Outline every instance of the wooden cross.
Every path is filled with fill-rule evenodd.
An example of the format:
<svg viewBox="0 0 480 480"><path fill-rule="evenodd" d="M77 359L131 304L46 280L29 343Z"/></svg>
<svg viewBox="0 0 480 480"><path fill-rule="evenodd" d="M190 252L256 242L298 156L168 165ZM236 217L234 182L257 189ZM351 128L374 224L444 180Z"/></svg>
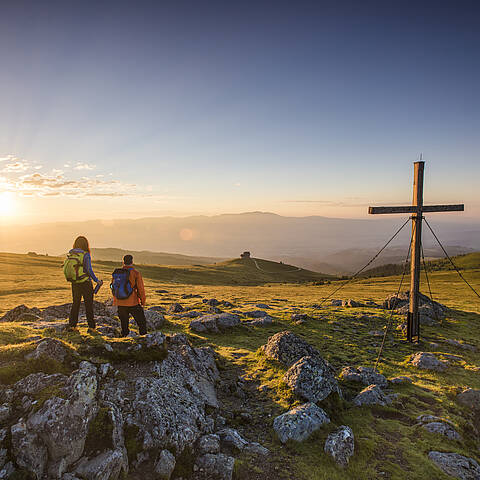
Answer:
<svg viewBox="0 0 480 480"><path fill-rule="evenodd" d="M411 272L411 278L409 304L409 311L407 317L407 340L411 342L415 341L418 342L420 338L419 318L418 311L420 279L420 270L422 226L423 213L437 212L464 211L464 204L452 205L423 206L424 161L419 161L414 163L414 174L413 197L412 206L374 207L369 207L369 214L390 214L403 213L412 214Z"/></svg>

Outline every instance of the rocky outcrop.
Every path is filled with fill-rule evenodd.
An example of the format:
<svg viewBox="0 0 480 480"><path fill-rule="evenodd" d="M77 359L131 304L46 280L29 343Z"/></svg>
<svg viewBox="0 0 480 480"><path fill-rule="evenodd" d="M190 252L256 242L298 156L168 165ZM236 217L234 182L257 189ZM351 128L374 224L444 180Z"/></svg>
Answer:
<svg viewBox="0 0 480 480"><path fill-rule="evenodd" d="M168 310L168 313L171 314L183 312L185 310L183 306L181 304L177 303L172 303L174 304L171 304Z"/></svg>
<svg viewBox="0 0 480 480"><path fill-rule="evenodd" d="M353 404L357 406L370 405L380 405L384 406L389 405L392 401L392 396L385 394L381 388L377 385L370 385L361 391L353 400Z"/></svg>
<svg viewBox="0 0 480 480"><path fill-rule="evenodd" d="M278 361L289 367L302 358L308 356L321 358L319 352L307 342L290 331L282 331L268 338L267 344L262 347L263 352L267 358Z"/></svg>
<svg viewBox="0 0 480 480"><path fill-rule="evenodd" d="M339 388L332 367L324 360L318 356L315 357L307 356L302 358L292 365L286 373L283 380L291 387L295 394L306 400L314 403L324 399L333 392L339 392Z"/></svg>
<svg viewBox="0 0 480 480"><path fill-rule="evenodd" d="M240 318L238 315L227 313L220 313L222 314L217 314L202 316L201 318L194 320L190 323L190 329L195 332L200 333L208 332L215 333L229 329L240 325Z"/></svg>
<svg viewBox="0 0 480 480"><path fill-rule="evenodd" d="M417 419L418 425L431 433L443 435L444 436L451 440L461 440L461 437L455 429L452 423L442 418L430 415L420 415Z"/></svg>
<svg viewBox="0 0 480 480"><path fill-rule="evenodd" d="M446 306L432 300L428 297L420 293L419 296L419 318L420 324L427 325L435 325L444 319L448 310ZM382 306L386 309L395 309L396 312L402 314L407 314L409 307L409 298L410 292L406 291L398 295L398 297L394 294L386 298Z"/></svg>
<svg viewBox="0 0 480 480"><path fill-rule="evenodd" d="M447 453L435 451L431 451L428 455L429 459L436 464L436 466L446 474L461 480L480 480L480 466L474 459L466 457L456 453Z"/></svg>
<svg viewBox="0 0 480 480"><path fill-rule="evenodd" d="M33 307L35 308L30 308L22 304L10 310L4 315L0 318L0 322L13 322L18 321L21 316L26 314L36 316L40 316L41 312L39 308Z"/></svg>
<svg viewBox="0 0 480 480"><path fill-rule="evenodd" d="M288 440L292 440L300 442L308 438L312 433L320 428L323 424L331 422L325 412L314 403L308 403L297 407L275 418L273 423L273 427L280 441L284 443Z"/></svg>
<svg viewBox="0 0 480 480"><path fill-rule="evenodd" d="M165 318L162 313L156 310L148 309L145 312L146 321L147 327L147 331L157 330L161 328L164 324L165 322Z"/></svg>
<svg viewBox="0 0 480 480"><path fill-rule="evenodd" d="M445 370L448 365L444 362L440 361L433 353L427 352L417 352L411 356L410 360L410 364L419 369L440 372Z"/></svg>
<svg viewBox="0 0 480 480"><path fill-rule="evenodd" d="M50 359L63 363L68 355L73 355L77 353L68 347L62 342L58 340L51 338L46 338L39 342L35 350L29 354L27 354L25 358L29 360L35 360L43 358Z"/></svg>
<svg viewBox="0 0 480 480"><path fill-rule="evenodd" d="M343 368L339 377L347 381L357 382L361 383L365 385L378 385L383 387L387 386L387 378L374 369L375 368L359 366L361 367L352 367L348 366Z"/></svg>
<svg viewBox="0 0 480 480"><path fill-rule="evenodd" d="M350 427L346 426L341 426L338 430L328 435L324 447L324 451L331 456L332 456L336 463L343 467L347 466L350 458L354 453L354 434Z"/></svg>
<svg viewBox="0 0 480 480"><path fill-rule="evenodd" d="M262 327L269 326L273 324L273 319L271 316L267 315L265 317L252 319L253 320L247 320L242 322L242 325L245 325L253 327Z"/></svg>
<svg viewBox="0 0 480 480"><path fill-rule="evenodd" d="M468 388L457 395L456 399L458 403L469 408L473 410L480 411L480 390L470 389L472 388Z"/></svg>
<svg viewBox="0 0 480 480"><path fill-rule="evenodd" d="M232 478L235 459L233 457L220 453L216 454L206 454L197 458L194 468L194 480L231 480Z"/></svg>

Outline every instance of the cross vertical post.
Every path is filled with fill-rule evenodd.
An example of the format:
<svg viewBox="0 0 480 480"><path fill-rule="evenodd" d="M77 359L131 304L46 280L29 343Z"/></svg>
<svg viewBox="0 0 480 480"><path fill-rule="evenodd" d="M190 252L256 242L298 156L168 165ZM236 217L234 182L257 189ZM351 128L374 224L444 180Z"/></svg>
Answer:
<svg viewBox="0 0 480 480"><path fill-rule="evenodd" d="M414 163L414 174L413 197L412 206L416 207L416 211L412 216L412 241L411 250L412 254L411 263L411 275L409 305L409 311L407 317L407 339L409 342L418 341L420 336L420 327L418 311L420 279L420 271L422 227L423 214L422 210L423 206L424 161L419 161Z"/></svg>
<svg viewBox="0 0 480 480"><path fill-rule="evenodd" d="M464 211L464 204L444 205L423 205L424 161L421 160L414 163L414 176L413 199L411 206L369 207L369 214L412 214L411 266L411 278L409 302L409 311L407 315L407 340L411 342L418 342L420 339L420 324L418 311L419 303L420 283L422 236L422 227L423 213Z"/></svg>

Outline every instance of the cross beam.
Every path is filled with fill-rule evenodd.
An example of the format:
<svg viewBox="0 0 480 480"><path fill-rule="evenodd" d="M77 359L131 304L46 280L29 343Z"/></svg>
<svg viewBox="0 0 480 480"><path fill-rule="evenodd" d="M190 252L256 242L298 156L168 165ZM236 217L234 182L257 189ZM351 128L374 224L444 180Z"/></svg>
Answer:
<svg viewBox="0 0 480 480"><path fill-rule="evenodd" d="M411 206L369 207L369 214L392 214L403 213L412 214L411 275L411 279L409 303L409 311L407 317L407 340L411 342L416 341L418 342L420 338L420 327L418 310L420 279L420 270L422 226L423 213L458 211L464 211L464 204L447 205L423 206L423 199L424 161L419 161L414 163L414 173L413 200Z"/></svg>

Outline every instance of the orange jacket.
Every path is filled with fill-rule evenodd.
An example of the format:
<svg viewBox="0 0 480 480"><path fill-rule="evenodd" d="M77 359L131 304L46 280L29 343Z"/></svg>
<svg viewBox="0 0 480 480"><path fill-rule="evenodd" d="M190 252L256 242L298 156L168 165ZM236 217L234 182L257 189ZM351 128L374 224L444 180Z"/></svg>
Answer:
<svg viewBox="0 0 480 480"><path fill-rule="evenodd" d="M118 299L114 296L114 306L135 306L139 304L145 305L146 299L144 284L143 279L141 274L131 266L123 266L124 269L130 269L130 275L129 280L131 285L133 289L133 293L126 299Z"/></svg>

